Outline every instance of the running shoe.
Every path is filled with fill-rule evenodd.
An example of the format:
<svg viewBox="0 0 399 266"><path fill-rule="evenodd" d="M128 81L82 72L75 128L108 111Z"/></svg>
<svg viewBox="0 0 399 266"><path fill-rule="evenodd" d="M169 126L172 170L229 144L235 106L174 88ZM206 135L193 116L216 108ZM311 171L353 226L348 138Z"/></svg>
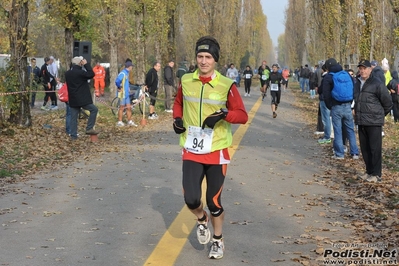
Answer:
<svg viewBox="0 0 399 266"><path fill-rule="evenodd" d="M246 93L245 92L244 97L247 97L249 95Z"/></svg>
<svg viewBox="0 0 399 266"><path fill-rule="evenodd" d="M339 160L343 160L345 158L343 157L339 157L335 155L334 154L331 158Z"/></svg>
<svg viewBox="0 0 399 266"><path fill-rule="evenodd" d="M130 121L128 121L127 125L129 126L133 126L135 127L139 126L132 121L131 119Z"/></svg>
<svg viewBox="0 0 399 266"><path fill-rule="evenodd" d="M358 160L359 159L359 155L355 154L353 156L352 154L352 158L355 160Z"/></svg>
<svg viewBox="0 0 399 266"><path fill-rule="evenodd" d="M43 110L47 111L49 109L45 106L41 106L41 110Z"/></svg>
<svg viewBox="0 0 399 266"><path fill-rule="evenodd" d="M363 174L359 174L357 177L358 180L363 180L363 181L368 179L370 176L369 174L365 173Z"/></svg>
<svg viewBox="0 0 399 266"><path fill-rule="evenodd" d="M331 139L327 139L324 138L320 139L318 141L319 144L327 144L331 143Z"/></svg>
<svg viewBox="0 0 399 266"><path fill-rule="evenodd" d="M251 97L249 93L248 92L247 97Z"/></svg>
<svg viewBox="0 0 399 266"><path fill-rule="evenodd" d="M273 112L273 118L276 118L277 117L277 113L275 112Z"/></svg>
<svg viewBox="0 0 399 266"><path fill-rule="evenodd" d="M219 240L213 240L208 257L208 258L213 259L219 259L223 258L224 248L224 246L223 239Z"/></svg>
<svg viewBox="0 0 399 266"><path fill-rule="evenodd" d="M381 177L374 175L372 176L370 176L364 180L368 181L366 182L375 182L373 183L381 182Z"/></svg>
<svg viewBox="0 0 399 266"><path fill-rule="evenodd" d="M126 125L121 121L118 121L116 126L118 127L122 127Z"/></svg>
<svg viewBox="0 0 399 266"><path fill-rule="evenodd" d="M148 117L148 119L153 120L158 119L158 116L155 115L155 112L154 114L150 114Z"/></svg>
<svg viewBox="0 0 399 266"><path fill-rule="evenodd" d="M197 238L200 244L205 244L209 243L211 236L211 234L209 229L207 226L207 222L203 223L198 223L197 226Z"/></svg>

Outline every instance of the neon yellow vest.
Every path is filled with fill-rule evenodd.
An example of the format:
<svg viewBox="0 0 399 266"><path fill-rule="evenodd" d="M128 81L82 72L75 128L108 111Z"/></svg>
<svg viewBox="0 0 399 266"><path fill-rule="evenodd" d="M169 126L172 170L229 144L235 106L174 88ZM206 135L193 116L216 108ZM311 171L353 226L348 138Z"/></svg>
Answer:
<svg viewBox="0 0 399 266"><path fill-rule="evenodd" d="M215 70L215 76L209 83L203 84L202 83L199 78L198 70L194 71L196 72L183 75L181 80L183 96L183 121L184 127L188 129L189 125L201 127L203 122L207 116L222 108L226 108L226 104L231 85L233 84L233 80L223 76ZM215 124L211 151L220 150L229 147L232 142L231 124L222 119ZM187 131L180 135L180 146L184 147L187 135Z"/></svg>

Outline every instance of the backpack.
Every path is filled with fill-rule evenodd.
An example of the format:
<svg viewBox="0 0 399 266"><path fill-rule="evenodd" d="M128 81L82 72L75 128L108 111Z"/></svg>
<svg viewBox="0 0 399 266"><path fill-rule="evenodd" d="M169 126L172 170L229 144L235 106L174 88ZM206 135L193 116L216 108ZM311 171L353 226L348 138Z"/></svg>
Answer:
<svg viewBox="0 0 399 266"><path fill-rule="evenodd" d="M343 70L335 73L331 72L329 73L331 74L333 79L334 85L332 92L332 96L336 101L341 102L349 102L353 100L353 83L352 79L347 71Z"/></svg>
<svg viewBox="0 0 399 266"><path fill-rule="evenodd" d="M68 90L66 82L61 86L61 87L58 92L58 97L61 102L67 102L69 101Z"/></svg>

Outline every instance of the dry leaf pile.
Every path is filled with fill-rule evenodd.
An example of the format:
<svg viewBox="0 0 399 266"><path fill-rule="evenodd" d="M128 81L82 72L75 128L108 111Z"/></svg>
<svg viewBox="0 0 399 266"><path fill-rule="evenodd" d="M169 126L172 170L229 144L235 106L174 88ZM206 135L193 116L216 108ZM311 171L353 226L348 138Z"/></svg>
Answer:
<svg viewBox="0 0 399 266"><path fill-rule="evenodd" d="M147 120L147 126L129 127L120 128L116 127L116 117L112 115L110 110L100 105L100 115L97 120L96 125L96 129L102 131L99 135L99 142L91 142L88 136L84 134L87 121L86 119L79 119L78 129L79 137L77 141L71 141L69 137L65 132L65 125L64 110L60 110L52 112L46 112L35 109L32 111L33 125L28 128L7 127L0 131L0 193L7 193L9 189L9 184L23 181L29 178L33 174L39 171L49 171L64 167L68 167L72 162L89 160L91 156L112 151L117 151L126 144L135 143L139 145L151 138L153 133L152 129L159 126L165 128L165 122L170 127L170 115L159 113L160 119L152 121ZM141 118L137 115L133 118L137 125L140 124Z"/></svg>
<svg viewBox="0 0 399 266"><path fill-rule="evenodd" d="M340 241L346 243L384 243L389 249L396 248L399 242L399 149L399 124L394 123L388 114L384 128L385 136L383 139L383 170L382 177L383 181L379 183L370 183L357 180L357 176L365 172L365 166L362 157L358 160L347 159L340 161L329 159L332 155L332 144L324 145L323 150L323 156L326 162L324 174L315 178L315 182L323 183L331 189L335 198L339 197L343 211L338 215L348 221L348 224L340 225L351 229L357 234L349 237ZM316 130L318 103L318 99L309 99L307 95L302 95L296 85L293 90L296 97L295 107L299 109L300 116L306 121L310 128L310 135ZM321 255L320 249L315 251L316 255ZM310 265L308 261L304 263L300 261L303 265ZM331 245L331 239L327 242ZM319 137L314 136L315 140Z"/></svg>

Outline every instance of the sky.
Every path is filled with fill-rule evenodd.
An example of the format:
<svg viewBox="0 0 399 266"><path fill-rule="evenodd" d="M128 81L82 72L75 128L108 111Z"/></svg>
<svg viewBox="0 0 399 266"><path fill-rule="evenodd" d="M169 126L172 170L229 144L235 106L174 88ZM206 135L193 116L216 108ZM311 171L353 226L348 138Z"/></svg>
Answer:
<svg viewBox="0 0 399 266"><path fill-rule="evenodd" d="M267 17L267 25L270 36L273 42L273 46L278 46L278 36L284 33L285 25L284 26L285 14L285 10L288 5L288 0L261 0L263 12Z"/></svg>

